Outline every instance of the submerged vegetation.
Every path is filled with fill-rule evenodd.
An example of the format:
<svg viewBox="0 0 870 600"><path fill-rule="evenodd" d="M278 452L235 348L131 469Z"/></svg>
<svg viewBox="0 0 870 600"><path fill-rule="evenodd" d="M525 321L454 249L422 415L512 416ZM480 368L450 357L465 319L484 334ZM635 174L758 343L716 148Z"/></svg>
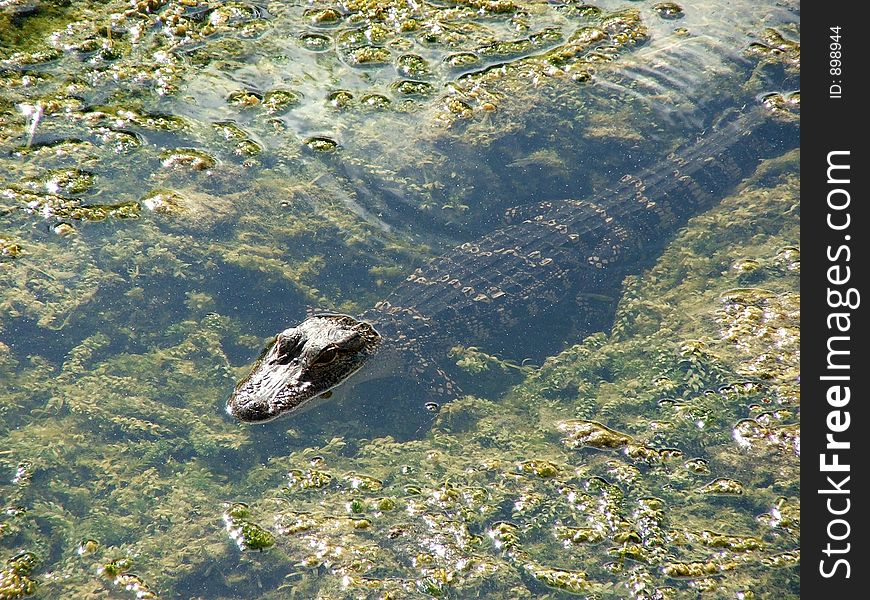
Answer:
<svg viewBox="0 0 870 600"><path fill-rule="evenodd" d="M589 193L684 142L696 129L682 125L728 96L757 97L777 118L789 118L799 105L799 32L796 25L738 5L752 39L740 38L740 61L710 52L710 64L683 78L666 66L670 55L700 61L694 42L707 44L705 7L689 3L478 0L420 3L391 0L291 3L188 0L6 1L0 11L0 598L239 598L564 597L571 594L601 598L797 597L799 577L799 172L796 151L763 163L745 185L679 233L647 273L626 279L613 330L558 345L542 364L489 354L473 340L442 358L479 384L473 394L443 406L422 430L356 408L353 397L265 427L240 427L222 413L223 401L266 337L313 308L358 313L444 246L495 226L504 208L525 202ZM665 107L678 123L667 129L655 118Z"/></svg>
<svg viewBox="0 0 870 600"><path fill-rule="evenodd" d="M594 336L550 359L498 402L472 396L445 406L425 438L402 442L390 437L359 439L367 423L334 423L328 411L272 429L239 429L216 412L233 379L222 349L245 338L228 318L212 314L175 325L148 351L110 353L108 336L96 333L68 351L60 368L35 355L23 365L7 347L3 356L4 449L0 461L14 483L3 486L8 507L1 522L5 549L28 548L52 568L28 574L54 597L95 586L128 564L151 589L210 597L296 594L322 597L465 594L482 588L499 597L528 597L552 589L610 597L687 597L707 588L747 594L774 588L796 596L799 529L798 326L797 181L789 176L745 189L693 223L670 247L646 277L629 282L613 336ZM752 258L764 270L748 289L735 265ZM210 298L188 299L194 314ZM91 539L92 550L81 552L80 539ZM744 211L753 219L733 219Z"/></svg>

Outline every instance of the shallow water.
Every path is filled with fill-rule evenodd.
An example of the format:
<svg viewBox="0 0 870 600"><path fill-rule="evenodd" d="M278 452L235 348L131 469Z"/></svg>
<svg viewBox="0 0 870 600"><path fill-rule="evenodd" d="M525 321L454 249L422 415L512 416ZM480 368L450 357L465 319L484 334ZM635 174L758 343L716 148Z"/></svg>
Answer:
<svg viewBox="0 0 870 600"><path fill-rule="evenodd" d="M295 417L255 427L238 425L224 413L223 403L270 336L316 309L361 314L432 257L498 227L505 209L560 198L589 198L713 130L716 122L756 104L797 128L799 104L799 3L651 2L438 1L232 2L169 0L60 3L0 0L0 470L0 598L344 598L467 597L728 598L799 597L799 155L787 144L739 185L724 185L719 204L695 217L622 283L617 310L600 332L580 340L576 305L539 334L493 348L470 339L439 360L469 393L420 420L417 390L401 377L374 382Z"/></svg>

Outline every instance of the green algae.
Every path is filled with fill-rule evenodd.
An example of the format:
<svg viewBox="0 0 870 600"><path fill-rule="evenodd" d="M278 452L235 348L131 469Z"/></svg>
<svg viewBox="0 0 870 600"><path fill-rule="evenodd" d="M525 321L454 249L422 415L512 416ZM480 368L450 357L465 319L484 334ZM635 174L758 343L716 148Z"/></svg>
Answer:
<svg viewBox="0 0 870 600"><path fill-rule="evenodd" d="M327 98L328 103L332 106L340 109L349 106L353 101L354 97L351 92L344 90L338 90L329 94Z"/></svg>
<svg viewBox="0 0 870 600"><path fill-rule="evenodd" d="M652 9L664 19L677 19L682 18L684 14L683 9L680 5L672 2L660 2L653 5Z"/></svg>
<svg viewBox="0 0 870 600"><path fill-rule="evenodd" d="M258 106L263 100L263 95L257 91L249 90L236 90L227 95L227 103L236 108L241 109L249 109Z"/></svg>
<svg viewBox="0 0 870 600"><path fill-rule="evenodd" d="M385 48L374 46L366 45L354 48L346 54L346 60L352 65L367 65L374 66L383 65L389 63L391 58L391 54L389 50Z"/></svg>
<svg viewBox="0 0 870 600"><path fill-rule="evenodd" d="M762 166L754 184L691 223L648 274L628 280L613 329L547 359L540 368L522 367L470 346L453 357L467 373L516 378L504 399L486 391L443 406L433 425L405 442L378 432L352 409L336 420L328 411L270 429L241 429L219 414L221 403L266 333L315 305L357 312L380 297L432 251L359 215L367 183L326 176L300 149L324 132L342 141L341 152L323 154L415 199L418 214L499 212L464 198L474 184L512 204L532 191L559 194L568 179L606 183L621 167L573 138L621 139L624 150L645 141L645 110L586 105L574 86L605 75L647 40L641 15L574 4L559 7L561 38L538 19L551 5L476 1L427 5L443 31L433 32L432 14L412 16L394 1L349 2L341 19L304 24L321 32L315 40L280 29L286 6L164 1L109 2L104 10L59 7L26 19L27 37L3 25L0 141L10 151L0 210L0 336L0 487L6 506L0 518L3 592L55 596L194 597L473 597L485 590L496 597L525 598L563 595L696 597L700 592L796 596L799 535L798 437L799 237L794 156ZM295 40L327 63L361 48L382 48L385 62L338 69L315 85L294 73L249 81L238 63L257 57L257 45L280 61L288 40ZM748 53L766 65L799 63L791 32L763 32ZM399 114L420 118L399 123L409 137L459 144L455 162L372 131ZM198 98L187 60L213 84L201 116L178 107ZM468 156L491 149L496 163L514 165L504 177ZM800 98L782 92L764 99L773 111L789 112ZM324 107L328 127L297 124L315 106ZM354 34L343 47L338 31L351 18L372 46ZM397 86L411 80L432 86L426 93L402 94ZM248 508L231 511L232 533L220 526L228 501ZM22 547L41 559L36 567L13 558ZM262 302L253 316L240 308L253 296ZM250 101L226 102L241 87ZM5 343L27 335L27 347ZM260 168L246 160L266 154ZM349 128L372 118L370 129ZM119 94L119 83L140 86ZM557 121L542 118L556 106Z"/></svg>
<svg viewBox="0 0 870 600"><path fill-rule="evenodd" d="M168 150L161 154L162 163L164 168L171 169L189 169L199 171L210 169L216 166L217 162L214 157L203 151L192 148L180 148L178 149Z"/></svg>
<svg viewBox="0 0 870 600"><path fill-rule="evenodd" d="M11 186L0 190L0 197L10 200L15 208L47 218L67 219L87 221L102 221L108 218L127 219L136 219L139 215L139 205L135 202L126 202L103 205L83 203L80 199L61 196L48 192L39 192ZM81 192L88 188L84 187ZM54 188L53 184L49 187Z"/></svg>
<svg viewBox="0 0 870 600"><path fill-rule="evenodd" d="M790 69L799 70L800 64L800 44L783 35L783 33L773 28L767 28L762 32L760 41L750 44L749 48L749 52L764 56L768 62L776 62L783 63Z"/></svg>
<svg viewBox="0 0 870 600"><path fill-rule="evenodd" d="M538 2L467 2L413 6L394 0L346 3L340 7L319 1L305 7L262 7L247 3L172 1L139 3L111 2L99 9L73 6L44 19L47 29L34 29L31 43L60 51L52 69L20 73L24 58L6 58L9 71L0 79L11 87L10 106L31 106L42 118L22 123L19 118L9 133L21 138L23 129L34 129L36 137L21 147L49 143L55 128L78 122L77 137L89 144L95 139L111 140L116 152L133 156L137 168L128 173L104 172L110 159L99 149L94 157L100 182L123 190L152 176L163 156L182 148L197 148L219 162L225 159L252 168L270 160L272 149L289 158L313 136L342 137L342 163L377 174L367 182L374 187L403 190L408 203L443 223L482 218L482 209L451 196L442 185L448 174L467 190L480 173L502 188L492 195L509 198L524 180L521 173L498 176L498 168L473 159L475 143L490 145L501 139L507 147L528 145L523 138L539 129L533 124L553 108L570 115L594 98L571 104L575 82L608 76L609 65L631 54L647 40L647 25L638 10L610 10L579 4L555 5ZM249 134L225 147L225 156L215 156L211 140L204 139L202 124L233 120ZM468 170L452 170L426 149L428 141L455 143L454 134L471 149L463 158ZM565 136L547 142L570 157L597 151ZM317 52L316 63L296 59L287 38ZM760 36L771 49L795 44L764 29ZM390 136L408 134L421 148L395 147ZM550 131L572 133L578 124L568 120ZM117 92L117 82L134 83L131 94ZM187 167L210 169L209 162L188 160ZM587 177L581 173L563 173L565 181ZM52 30L56 17L70 27ZM467 120L480 125L475 131L464 130ZM431 163L425 174L411 165ZM384 113L384 119L372 119L372 108ZM382 206L366 205L365 209L377 215ZM628 119L621 135L632 135ZM314 64L325 76L311 75ZM637 126L648 121L639 113ZM527 110L540 105L544 113ZM341 115L328 108L343 108Z"/></svg>
<svg viewBox="0 0 870 600"><path fill-rule="evenodd" d="M242 550L253 550L262 551L274 545L275 541L274 535L259 525L249 520L250 513L246 504L237 503L228 507L223 517L228 535Z"/></svg>
<svg viewBox="0 0 870 600"><path fill-rule="evenodd" d="M391 106L392 102L389 98L381 94L366 94L360 98L360 104L368 109L382 110L387 109Z"/></svg>
<svg viewBox="0 0 870 600"><path fill-rule="evenodd" d="M276 114L281 113L300 102L300 95L290 90L273 89L268 91L263 95L262 104L267 113L272 114Z"/></svg>
<svg viewBox="0 0 870 600"><path fill-rule="evenodd" d="M19 244L12 240L4 238L0 238L0 257L4 260L17 258L21 254L22 250Z"/></svg>
<svg viewBox="0 0 870 600"><path fill-rule="evenodd" d="M444 60L445 63L454 68L465 68L480 62L481 58L476 54L472 52L466 52L464 53L457 53L447 56Z"/></svg>
<svg viewBox="0 0 870 600"><path fill-rule="evenodd" d="M321 471L310 469L305 470L293 469L288 474L288 487L292 488L297 486L303 489L316 489L329 485L333 478L331 474Z"/></svg>
<svg viewBox="0 0 870 600"><path fill-rule="evenodd" d="M418 55L412 54L407 54L400 56L397 60L397 70L400 75L413 78L420 78L429 75L431 71L431 67L426 59Z"/></svg>
<svg viewBox="0 0 870 600"><path fill-rule="evenodd" d="M100 574L104 575L109 578L114 578L129 570L132 567L133 563L131 559L124 557L126 558L111 559L100 567Z"/></svg>
<svg viewBox="0 0 870 600"><path fill-rule="evenodd" d="M426 82L409 80L402 80L394 84L392 88L397 95L408 97L423 97L428 96L433 93L432 86Z"/></svg>
<svg viewBox="0 0 870 600"><path fill-rule="evenodd" d="M322 34L312 33L307 33L300 36L300 40L303 46L304 47L309 50L319 52L323 52L329 50L332 44L332 41L330 37Z"/></svg>
<svg viewBox="0 0 870 600"><path fill-rule="evenodd" d="M29 576L38 563L36 556L30 552L23 552L5 561L4 567L0 572L0 597L4 600L16 600L34 594L37 588L36 583Z"/></svg>
<svg viewBox="0 0 870 600"><path fill-rule="evenodd" d="M338 143L334 140L324 137L311 137L305 141L305 145L312 151L322 153L328 153L333 152L339 149Z"/></svg>
<svg viewBox="0 0 870 600"><path fill-rule="evenodd" d="M95 177L94 173L79 169L53 169L43 174L40 178L28 181L26 178L21 184L25 187L37 190L43 188L48 192L54 194L60 193L77 195L86 192L94 185Z"/></svg>

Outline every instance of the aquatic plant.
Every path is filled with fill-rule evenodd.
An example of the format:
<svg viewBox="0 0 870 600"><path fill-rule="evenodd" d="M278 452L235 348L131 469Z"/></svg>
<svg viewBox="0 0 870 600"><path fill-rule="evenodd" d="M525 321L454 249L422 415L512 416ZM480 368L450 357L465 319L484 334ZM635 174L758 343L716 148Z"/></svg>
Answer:
<svg viewBox="0 0 870 600"><path fill-rule="evenodd" d="M675 49L700 33L694 5L682 3L683 19L666 22L642 2L617 12L578 3L473 0L412 6L395 0L290 6L288 2L114 1L6 4L0 13L0 493L0 596L237 597L470 597L483 592L512 599L582 594L608 598L694 597L713 588L732 596L797 595L799 552L799 203L796 155L764 163L745 187L690 224L647 272L626 282L614 326L531 366L471 345L454 351L474 393L440 407L420 430L395 419L338 402L270 428L242 429L220 412L225 397L266 336L312 307L358 313L443 246L496 223L504 209L526 199L595 190L685 140L685 130L660 131L653 116L667 102L690 115L710 97L762 93L771 113L788 118L799 106L799 95L770 85L771 76L796 77L800 51L794 27L761 28L744 52L757 63L749 74L718 63L710 68L720 86L662 87L654 100L638 92L643 46L674 30Z"/></svg>

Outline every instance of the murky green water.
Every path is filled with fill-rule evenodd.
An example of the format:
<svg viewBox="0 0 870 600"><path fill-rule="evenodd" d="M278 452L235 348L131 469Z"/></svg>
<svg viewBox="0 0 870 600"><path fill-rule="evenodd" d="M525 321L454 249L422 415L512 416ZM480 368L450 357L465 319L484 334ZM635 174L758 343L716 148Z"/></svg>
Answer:
<svg viewBox="0 0 870 600"><path fill-rule="evenodd" d="M431 357L450 368L470 394L447 404L423 426L401 416L408 388L392 379L292 418L254 427L237 425L223 411L225 399L270 336L318 308L358 314L383 297L412 270L446 249L497 228L505 208L546 200L592 197L622 176L656 164L673 149L703 135L718 117L744 105L763 104L774 118L796 120L799 102L799 3L491 0L376 0L261 2L0 0L0 524L0 598L403 598L787 598L799 596L799 154L789 146L678 233L648 268L626 279L612 328L580 341L567 325L541 345L488 348L471 339L449 356Z"/></svg>

